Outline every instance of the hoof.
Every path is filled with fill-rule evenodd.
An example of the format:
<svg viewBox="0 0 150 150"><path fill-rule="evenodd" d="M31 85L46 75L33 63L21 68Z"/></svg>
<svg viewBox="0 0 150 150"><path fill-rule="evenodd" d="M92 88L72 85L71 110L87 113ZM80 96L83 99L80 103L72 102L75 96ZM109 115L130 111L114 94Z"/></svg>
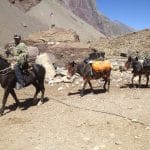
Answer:
<svg viewBox="0 0 150 150"><path fill-rule="evenodd" d="M109 93L109 89L105 90Z"/></svg>
<svg viewBox="0 0 150 150"><path fill-rule="evenodd" d="M33 101L32 104L33 105L37 105L37 101Z"/></svg>
<svg viewBox="0 0 150 150"><path fill-rule="evenodd" d="M128 87L130 88L134 88L136 86L132 84Z"/></svg>
<svg viewBox="0 0 150 150"><path fill-rule="evenodd" d="M17 102L19 103L16 103L16 107L21 108L21 103Z"/></svg>
<svg viewBox="0 0 150 150"><path fill-rule="evenodd" d="M92 88L91 93L95 94L93 89Z"/></svg>
<svg viewBox="0 0 150 150"><path fill-rule="evenodd" d="M4 113L0 114L0 117L4 116L3 115L3 114Z"/></svg>
<svg viewBox="0 0 150 150"><path fill-rule="evenodd" d="M105 88L103 88L106 93L107 89Z"/></svg>
<svg viewBox="0 0 150 150"><path fill-rule="evenodd" d="M83 97L85 95L82 93L80 93L80 96Z"/></svg>
<svg viewBox="0 0 150 150"><path fill-rule="evenodd" d="M44 103L41 101L39 101L37 105L38 106L42 105Z"/></svg>
<svg viewBox="0 0 150 150"><path fill-rule="evenodd" d="M3 116L4 110L0 109L0 116Z"/></svg>
<svg viewBox="0 0 150 150"><path fill-rule="evenodd" d="M68 95L69 96L72 94L69 92Z"/></svg>
<svg viewBox="0 0 150 150"><path fill-rule="evenodd" d="M80 92L80 96L83 97L84 96L84 92L83 88Z"/></svg>

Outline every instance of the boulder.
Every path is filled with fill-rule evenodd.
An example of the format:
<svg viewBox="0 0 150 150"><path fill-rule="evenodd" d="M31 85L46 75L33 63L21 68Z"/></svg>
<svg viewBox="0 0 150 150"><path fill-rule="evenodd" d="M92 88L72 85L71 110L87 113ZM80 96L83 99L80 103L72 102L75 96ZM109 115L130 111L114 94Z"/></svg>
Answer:
<svg viewBox="0 0 150 150"><path fill-rule="evenodd" d="M54 29L50 29L47 31L42 31L34 33L33 32L30 36L29 34L28 40L35 42L45 42L49 44L56 45L58 41L59 42L78 42L80 41L79 36L76 32L70 29L71 30L67 30L62 28L52 28Z"/></svg>
<svg viewBox="0 0 150 150"><path fill-rule="evenodd" d="M38 48L37 47L29 46L28 47L28 53L29 61L34 61L36 58L40 53Z"/></svg>
<svg viewBox="0 0 150 150"><path fill-rule="evenodd" d="M56 73L55 69L51 60L49 56L49 54L45 53L38 55L35 62L38 64L41 64L43 67L44 65L44 67L46 70L46 74L45 79L48 80L53 79L55 77Z"/></svg>

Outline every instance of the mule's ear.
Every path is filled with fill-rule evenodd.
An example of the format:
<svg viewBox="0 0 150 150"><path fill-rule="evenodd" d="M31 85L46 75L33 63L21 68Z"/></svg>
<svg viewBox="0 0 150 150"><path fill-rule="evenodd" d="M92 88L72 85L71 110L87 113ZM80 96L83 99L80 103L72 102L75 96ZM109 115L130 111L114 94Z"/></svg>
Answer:
<svg viewBox="0 0 150 150"><path fill-rule="evenodd" d="M72 67L73 66L76 64L74 60L72 63Z"/></svg>
<svg viewBox="0 0 150 150"><path fill-rule="evenodd" d="M138 57L136 57L135 60L138 61Z"/></svg>
<svg viewBox="0 0 150 150"><path fill-rule="evenodd" d="M76 62L72 61L68 63L70 66L74 67L75 63Z"/></svg>
<svg viewBox="0 0 150 150"><path fill-rule="evenodd" d="M128 58L129 63L132 59L132 57L130 55Z"/></svg>

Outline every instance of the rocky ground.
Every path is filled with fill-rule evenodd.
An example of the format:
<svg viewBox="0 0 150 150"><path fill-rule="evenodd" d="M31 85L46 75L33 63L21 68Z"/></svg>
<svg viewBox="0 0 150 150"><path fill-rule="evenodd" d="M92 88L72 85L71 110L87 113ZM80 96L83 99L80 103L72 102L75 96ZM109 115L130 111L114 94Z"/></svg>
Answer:
<svg viewBox="0 0 150 150"><path fill-rule="evenodd" d="M45 97L45 103L39 106L33 106L32 103L34 91L34 88L31 86L16 92L21 104L21 109L16 109L12 97L8 98L7 106L4 115L0 119L0 149L13 150L61 150L111 150L109 149L118 150L149 150L150 144L149 140L150 138L150 121L149 117L150 113L150 103L149 98L150 90L143 85L142 88L130 88L131 71L123 72L119 72L119 66L123 66L127 58L122 58L119 56L111 56L106 53L106 58L110 60L113 65L113 69L111 77L111 86L109 94L102 90L103 81L91 81L95 90L94 94L90 93L88 86L87 88L85 96L81 98L79 91L82 87L83 82L81 78L77 78L73 83L67 83L61 82L61 76L56 80L45 83L46 90ZM36 46L39 48L40 52L47 52L52 54L57 58L54 58L59 67L64 67L69 60L82 61L91 51L91 43L84 43L72 41L72 42L57 41L51 42L44 40L36 42L32 40L25 40L26 44ZM4 96L1 88L0 97ZM142 84L146 82L143 76ZM137 79L134 80L137 84Z"/></svg>
<svg viewBox="0 0 150 150"><path fill-rule="evenodd" d="M16 91L21 103L21 109L14 109L12 96L8 98L7 107L4 114L0 119L0 149L14 150L61 150L111 150L109 149L118 150L149 150L150 144L150 117L149 119L150 111L150 100L149 102L150 88L129 88L128 84L131 76L130 72L119 73L118 71L113 71L112 76L110 92L106 94L102 89L103 81L91 81L95 90L95 94L90 93L87 86L87 88L85 96L81 98L79 94L79 89L81 89L83 83L81 78L76 79L73 83L65 83L45 84L46 89L45 98L46 96L45 103L39 106L32 106L32 99L34 90L32 86L26 88L18 91ZM2 97L3 93L1 88L0 96ZM143 85L146 81L142 81Z"/></svg>

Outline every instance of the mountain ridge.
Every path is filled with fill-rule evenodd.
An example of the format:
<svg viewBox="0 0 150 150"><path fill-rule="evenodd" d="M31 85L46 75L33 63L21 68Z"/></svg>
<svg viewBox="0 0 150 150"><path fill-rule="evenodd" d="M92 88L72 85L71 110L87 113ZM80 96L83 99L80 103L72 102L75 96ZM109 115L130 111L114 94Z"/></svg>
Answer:
<svg viewBox="0 0 150 150"><path fill-rule="evenodd" d="M58 1L63 5L68 8L72 10L72 12L81 18L85 21L93 26L102 33L107 36L114 36L127 33L134 31L135 30L131 28L124 24L123 23L119 24L114 21L113 21L98 11L96 7L96 0L77 0L79 1L71 0L56 0Z"/></svg>

